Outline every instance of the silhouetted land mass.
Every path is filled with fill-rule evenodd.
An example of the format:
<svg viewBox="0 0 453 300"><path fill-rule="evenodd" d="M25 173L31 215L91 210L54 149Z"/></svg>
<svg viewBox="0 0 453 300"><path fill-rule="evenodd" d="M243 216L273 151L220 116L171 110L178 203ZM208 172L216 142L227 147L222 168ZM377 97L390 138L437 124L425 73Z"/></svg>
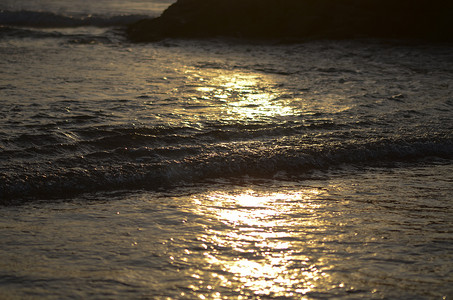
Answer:
<svg viewBox="0 0 453 300"><path fill-rule="evenodd" d="M233 37L251 39L279 39L283 38L308 39L324 38L335 39L360 38L389 38L422 39L438 41L453 41L453 1L427 0L178 0L157 18L143 20L129 26L127 33L131 41L142 42L156 41L166 38L190 38Z"/></svg>

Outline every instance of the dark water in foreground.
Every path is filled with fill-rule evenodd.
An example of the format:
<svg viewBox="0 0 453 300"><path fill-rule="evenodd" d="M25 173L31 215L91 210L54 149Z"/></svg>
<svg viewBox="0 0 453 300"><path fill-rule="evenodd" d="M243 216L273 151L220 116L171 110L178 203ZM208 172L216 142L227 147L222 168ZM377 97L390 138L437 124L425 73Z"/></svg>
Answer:
<svg viewBox="0 0 453 300"><path fill-rule="evenodd" d="M26 27L11 23L0 25L0 241L0 298L188 298L314 298L358 298L440 299L453 296L452 187L453 175L453 50L452 46L388 41L316 41L293 45L275 45L222 40L188 41L167 40L156 44L130 44L121 34L122 22L136 17L144 4L137 0L126 15L117 16L118 6L102 6L101 14L88 18L85 11L62 13L44 0L36 10L40 17ZM29 17L31 12L14 12L12 1L0 19ZM42 28L40 22L48 20L48 12L64 17L51 20L64 25Z"/></svg>

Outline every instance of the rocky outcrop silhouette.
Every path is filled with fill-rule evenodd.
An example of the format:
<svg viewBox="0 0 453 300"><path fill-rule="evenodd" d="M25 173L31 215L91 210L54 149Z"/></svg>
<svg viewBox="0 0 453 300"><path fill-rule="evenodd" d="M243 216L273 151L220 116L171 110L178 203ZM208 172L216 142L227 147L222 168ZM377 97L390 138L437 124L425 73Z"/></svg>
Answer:
<svg viewBox="0 0 453 300"><path fill-rule="evenodd" d="M127 33L130 40L137 42L147 42L156 41L166 38L192 38L233 37L251 39L270 39L293 38L299 39L328 38L338 39L367 37L384 38L409 38L445 41L453 41L453 1L424 0L240 0L179 0L166 10L159 18L142 20L129 26Z"/></svg>

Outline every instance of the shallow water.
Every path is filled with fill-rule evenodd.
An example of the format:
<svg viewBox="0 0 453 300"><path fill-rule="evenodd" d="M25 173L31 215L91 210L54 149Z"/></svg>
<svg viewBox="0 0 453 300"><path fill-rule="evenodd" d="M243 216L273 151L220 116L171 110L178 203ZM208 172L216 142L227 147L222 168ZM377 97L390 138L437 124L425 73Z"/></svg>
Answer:
<svg viewBox="0 0 453 300"><path fill-rule="evenodd" d="M207 184L180 188L162 192L92 194L69 201L49 203L39 202L17 207L8 207L1 210L0 236L2 240L1 287L3 293L19 298L29 297L52 298L199 298L305 298L321 299L334 297L352 299L367 298L438 299L452 294L452 232L451 185L453 180L451 164L426 165L416 167L384 169L355 170L354 175L341 171L325 179L301 181L257 180L244 178L240 180L219 180ZM435 185L426 186L426 181L436 181Z"/></svg>
<svg viewBox="0 0 453 300"><path fill-rule="evenodd" d="M167 40L152 44L131 44L123 37L123 24L144 15L157 15L165 2L102 3L31 1L2 2L0 17L0 125L0 295L7 298L310 298L370 298L435 299L452 296L452 171L453 53L451 45L374 40L336 41L313 41L294 45L217 39L199 41ZM40 17L20 26L10 20L36 15Z"/></svg>

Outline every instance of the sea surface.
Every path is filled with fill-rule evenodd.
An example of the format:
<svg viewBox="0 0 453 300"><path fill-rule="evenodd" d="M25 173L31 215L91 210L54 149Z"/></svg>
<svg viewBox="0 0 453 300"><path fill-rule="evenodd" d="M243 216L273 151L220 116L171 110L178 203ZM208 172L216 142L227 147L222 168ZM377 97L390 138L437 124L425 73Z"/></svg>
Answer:
<svg viewBox="0 0 453 300"><path fill-rule="evenodd" d="M166 40L149 44L131 44L124 35L125 24L160 14L173 0L88 1L82 0L2 0L0 7L0 299L416 299L453 299L453 45L410 41L360 39L342 41L322 40L291 44L274 41L250 41L216 38L200 40Z"/></svg>

